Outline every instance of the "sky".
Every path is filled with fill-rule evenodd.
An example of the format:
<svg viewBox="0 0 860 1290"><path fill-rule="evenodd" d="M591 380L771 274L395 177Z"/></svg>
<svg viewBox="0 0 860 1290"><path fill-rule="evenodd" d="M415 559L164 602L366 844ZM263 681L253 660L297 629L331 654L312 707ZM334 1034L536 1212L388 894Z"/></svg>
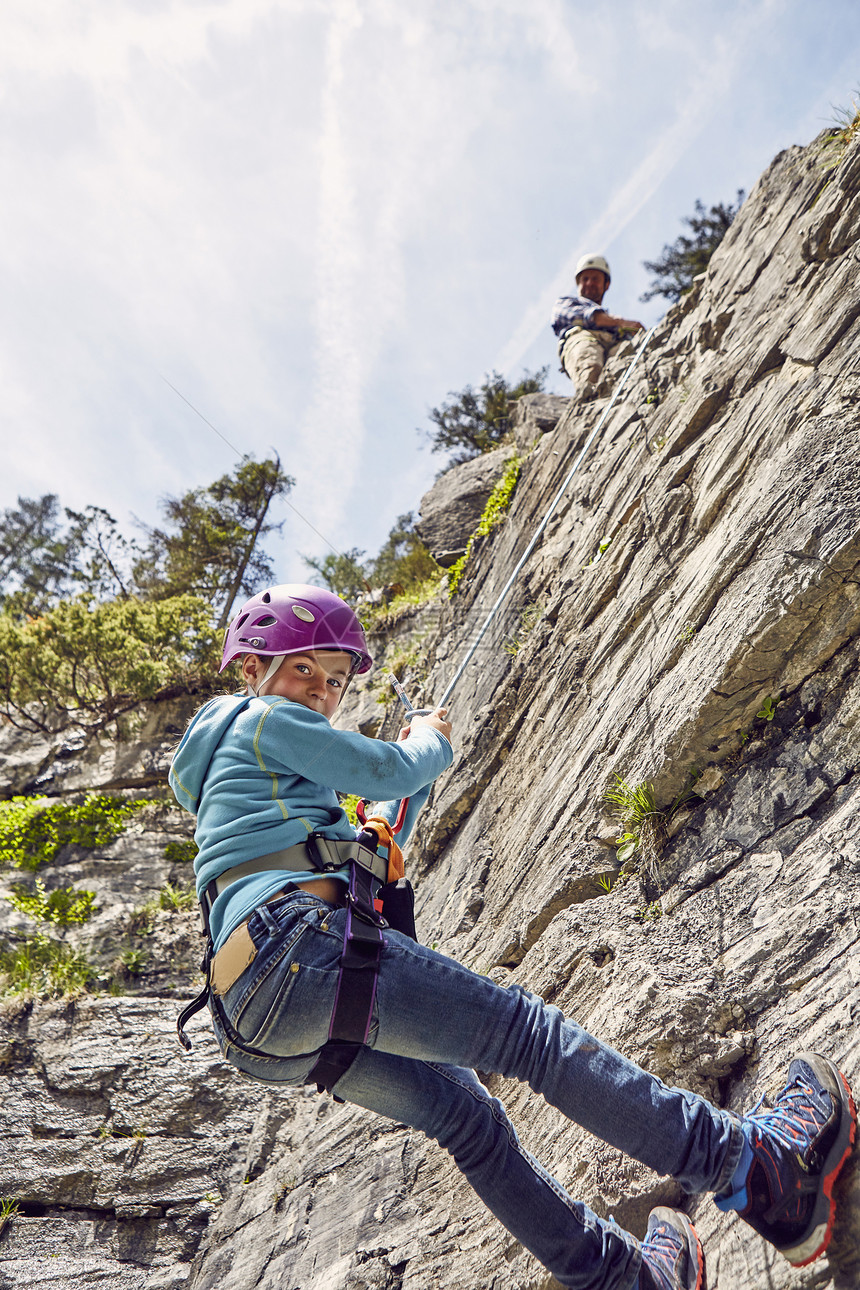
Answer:
<svg viewBox="0 0 860 1290"><path fill-rule="evenodd" d="M603 252L613 266L607 308L650 325L664 313L666 301L639 302L650 278L642 264L678 236L695 203L732 202L784 147L808 142L859 95L860 13L855 0L657 0L596 5L592 0L29 0L4 0L0 68L0 396L5 427L0 510L49 491L73 509L101 505L131 534L135 520L158 523L160 501L228 474L242 454L278 455L295 483L287 504L276 503L282 532L266 541L279 581L307 581L303 558L356 548L375 555L399 514L414 511L443 463L426 438L428 410L495 369L513 380L548 363L550 391L567 393L549 323L554 298L574 288L574 265L583 252Z"/></svg>

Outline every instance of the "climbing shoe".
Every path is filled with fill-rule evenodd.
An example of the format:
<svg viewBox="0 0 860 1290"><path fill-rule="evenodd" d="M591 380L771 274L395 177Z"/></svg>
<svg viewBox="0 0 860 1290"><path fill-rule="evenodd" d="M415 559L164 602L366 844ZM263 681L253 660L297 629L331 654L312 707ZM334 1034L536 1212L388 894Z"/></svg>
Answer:
<svg viewBox="0 0 860 1290"><path fill-rule="evenodd" d="M682 1213L666 1207L657 1207L650 1213L645 1239L642 1245L642 1263L639 1275L639 1290L705 1290L706 1285L704 1255L697 1233L687 1217Z"/></svg>
<svg viewBox="0 0 860 1290"><path fill-rule="evenodd" d="M856 1131L856 1110L847 1080L830 1060L812 1053L803 1053L790 1063L787 1083L772 1108L765 1108L763 1098L741 1122L752 1156L748 1169L739 1166L731 1185L732 1191L715 1199L719 1209L734 1210L795 1266L805 1266L821 1254L829 1244L834 1216L833 1184L850 1152Z"/></svg>

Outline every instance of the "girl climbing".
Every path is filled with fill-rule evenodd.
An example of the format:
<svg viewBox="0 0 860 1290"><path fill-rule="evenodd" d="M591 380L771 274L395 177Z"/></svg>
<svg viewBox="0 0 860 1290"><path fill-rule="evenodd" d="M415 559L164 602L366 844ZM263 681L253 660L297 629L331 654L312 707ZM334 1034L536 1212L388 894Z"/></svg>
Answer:
<svg viewBox="0 0 860 1290"><path fill-rule="evenodd" d="M245 693L212 699L193 719L175 755L170 781L179 803L197 814L197 887L210 937L207 994L217 1038L226 1059L264 1084L324 1083L340 1098L418 1128L445 1147L488 1208L566 1287L594 1290L703 1290L704 1258L698 1237L685 1214L661 1207L652 1211L644 1243L578 1202L521 1146L501 1104L478 1082L474 1068L521 1080L582 1127L662 1174L671 1174L687 1192L712 1191L721 1209L732 1209L797 1266L813 1261L829 1243L834 1211L832 1185L854 1141L856 1114L847 1083L832 1061L806 1052L790 1063L786 1086L772 1109L757 1108L740 1119L685 1091L665 1086L520 986L502 988L389 926L381 911L396 851L390 830L408 797L401 837L407 836L433 782L453 761L446 709L413 716L396 741L382 742L329 725L351 677L372 666L363 632L353 612L340 598L312 586L272 587L246 603L226 633L222 668L240 659ZM338 790L384 802L357 840L337 797Z"/></svg>

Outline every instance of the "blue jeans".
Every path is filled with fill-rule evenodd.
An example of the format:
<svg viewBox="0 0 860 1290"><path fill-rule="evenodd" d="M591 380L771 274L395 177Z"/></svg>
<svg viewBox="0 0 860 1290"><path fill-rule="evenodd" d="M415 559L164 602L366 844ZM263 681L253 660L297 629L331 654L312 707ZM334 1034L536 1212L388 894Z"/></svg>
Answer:
<svg viewBox="0 0 860 1290"><path fill-rule="evenodd" d="M632 1290L642 1261L637 1240L572 1198L521 1145L501 1103L482 1087L472 1067L523 1081L574 1122L660 1173L673 1175L688 1192L724 1190L740 1157L742 1136L737 1120L694 1094L665 1086L520 986L504 988L394 931L385 934L370 1041L335 1087L341 1098L421 1130L444 1146L493 1215L567 1287L586 1290ZM301 1086L327 1038L339 969L345 912L302 890L254 910L248 925L258 955L224 996L222 1004L240 1038L266 1056L249 1054L228 1039L216 1013L213 1022L225 1058L262 1082Z"/></svg>

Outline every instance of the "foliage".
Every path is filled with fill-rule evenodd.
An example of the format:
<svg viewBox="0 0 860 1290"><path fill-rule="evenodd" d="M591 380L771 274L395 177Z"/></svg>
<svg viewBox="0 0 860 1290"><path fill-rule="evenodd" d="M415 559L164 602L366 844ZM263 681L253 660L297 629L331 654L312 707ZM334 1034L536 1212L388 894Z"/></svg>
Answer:
<svg viewBox="0 0 860 1290"><path fill-rule="evenodd" d="M622 863L631 857L649 836L660 832L664 827L665 814L657 808L653 785L645 781L632 786L620 774L616 774L613 783L603 794L604 801L614 807L619 820L627 830L619 840L617 858Z"/></svg>
<svg viewBox="0 0 860 1290"><path fill-rule="evenodd" d="M84 955L60 941L40 932L15 946L0 949L0 991L6 995L29 993L41 998L76 994L87 988L94 975L94 970Z"/></svg>
<svg viewBox="0 0 860 1290"><path fill-rule="evenodd" d="M496 447L507 439L510 431L508 412L510 403L527 394L544 390L549 368L544 367L534 372L526 372L518 383L511 385L496 370L486 377L477 391L469 384L460 392L449 391L449 401L429 411L428 415L436 430L419 432L429 438L434 452L453 452L449 464L456 464L478 456Z"/></svg>
<svg viewBox="0 0 860 1290"><path fill-rule="evenodd" d="M603 800L612 807L624 830L617 840L617 858L622 864L637 854L641 857L646 871L656 880L659 858L667 839L667 823L692 794L698 772L693 770L686 783L669 807L662 809L657 806L654 785L646 781L633 785L617 772L613 782L603 793Z"/></svg>
<svg viewBox="0 0 860 1290"><path fill-rule="evenodd" d="M139 1142L145 1140L147 1136L147 1129L142 1125L123 1127L106 1121L99 1127L98 1136L100 1140L115 1139L126 1140L131 1139Z"/></svg>
<svg viewBox="0 0 860 1290"><path fill-rule="evenodd" d="M425 583L432 578L438 578L440 570L415 530L412 512L398 516L385 542L372 563L371 574L372 586L399 584L406 590Z"/></svg>
<svg viewBox="0 0 860 1290"><path fill-rule="evenodd" d="M611 536L602 538L598 546L598 550L586 566L583 566L584 569L590 568L600 562L611 544L612 540Z"/></svg>
<svg viewBox="0 0 860 1290"><path fill-rule="evenodd" d="M108 845L120 835L129 817L148 803L144 800L128 800L104 795L90 794L79 804L50 803L44 798L15 797L0 804L0 863L32 871L41 865L53 861L63 846L74 845L90 849Z"/></svg>
<svg viewBox="0 0 860 1290"><path fill-rule="evenodd" d="M17 618L40 616L65 598L79 594L97 600L128 596L133 590L133 566L144 554L142 546L120 533L115 519L103 508L91 505L78 512L64 507L65 527L61 519L57 495L47 494L37 499L18 498L17 507L8 509L0 515L0 603L6 612Z"/></svg>
<svg viewBox="0 0 860 1290"><path fill-rule="evenodd" d="M120 960L122 965L128 974L132 976L139 975L143 970L147 961L148 956L145 950L139 949L129 948L120 955Z"/></svg>
<svg viewBox="0 0 860 1290"><path fill-rule="evenodd" d="M776 709L779 699L768 696L763 701L760 709L756 714L756 718L771 722L774 718Z"/></svg>
<svg viewBox="0 0 860 1290"><path fill-rule="evenodd" d="M171 841L164 846L164 856L170 863L192 863L198 853L197 843L192 839L177 841Z"/></svg>
<svg viewBox="0 0 860 1290"><path fill-rule="evenodd" d="M95 892L85 890L77 890L72 887L60 887L48 894L43 881L37 877L34 891L23 883L12 884L12 894L6 898L18 911L35 920L47 922L62 926L85 923L94 911Z"/></svg>
<svg viewBox="0 0 860 1290"><path fill-rule="evenodd" d="M128 918L127 929L130 934L140 937L149 936L154 931L155 919L161 907L160 900L156 898L152 898L143 905L132 911Z"/></svg>
<svg viewBox="0 0 860 1290"><path fill-rule="evenodd" d="M354 827L358 828L358 821L356 811L357 806L360 799L358 795L354 794L344 795L340 802L341 807L346 813L349 823Z"/></svg>
<svg viewBox="0 0 860 1290"><path fill-rule="evenodd" d="M169 525L167 529L147 528L148 547L134 567L138 589L146 596L159 599L190 593L220 607L219 629L226 626L233 603L240 592L251 596L259 586L275 581L272 562L257 544L267 534L282 527L266 519L272 500L289 492L295 480L283 473L278 457L258 462L246 454L232 474L223 476L209 486L191 490L179 498L166 497L161 506Z"/></svg>
<svg viewBox="0 0 860 1290"><path fill-rule="evenodd" d="M835 108L833 116L834 127L829 136L819 148L820 166L826 173L837 167L860 126L860 109L853 98L851 108ZM860 96L860 91L855 92Z"/></svg>
<svg viewBox="0 0 860 1290"><path fill-rule="evenodd" d="M20 611L38 612L69 588L72 557L68 541L61 531L58 497L54 494L46 494L36 500L18 496L16 507L4 510L0 516L0 604L8 608L12 600Z"/></svg>
<svg viewBox="0 0 860 1290"><path fill-rule="evenodd" d="M516 630L506 638L503 644L504 651L513 657L517 655L524 643L526 638L538 623L544 610L540 603L530 603L520 610L518 617L518 622Z"/></svg>
<svg viewBox="0 0 860 1290"><path fill-rule="evenodd" d="M48 730L59 712L79 726L100 726L168 688L194 689L202 674L211 675L220 656L220 640L211 620L209 604L192 594L182 594L154 602L131 598L92 605L85 597L63 602L39 618L21 621L6 613L0 613L0 705L13 723L26 729Z"/></svg>
<svg viewBox="0 0 860 1290"><path fill-rule="evenodd" d="M740 188L736 195L736 205L719 203L707 210L700 200L695 201L694 215L683 218L682 222L688 226L692 235L681 234L673 244L664 245L661 256L657 260L643 262L644 268L655 276L648 289L640 298L646 302L659 295L676 304L690 289L694 278L704 271L739 210L745 195Z"/></svg>
<svg viewBox="0 0 860 1290"><path fill-rule="evenodd" d="M304 556L303 560L325 587L339 595L349 603L355 603L375 588L398 586L404 595L424 586L429 579L439 577L440 569L416 532L412 512L398 516L377 556L364 561L364 552L356 547L345 553L331 553L320 559Z"/></svg>
<svg viewBox="0 0 860 1290"><path fill-rule="evenodd" d="M663 907L659 901L655 901L641 907L633 917L641 922L658 921L664 914Z"/></svg>
<svg viewBox="0 0 860 1290"><path fill-rule="evenodd" d="M500 522L509 506L518 480L521 467L521 459L515 455L506 462L505 470L491 492L474 533L469 539L465 553L448 571L447 578L448 592L452 595L456 593L472 551L475 540L479 537L485 536Z"/></svg>
<svg viewBox="0 0 860 1290"><path fill-rule="evenodd" d="M302 556L304 563L328 590L340 596L349 603L353 603L367 591L369 586L368 575L369 570L362 564L363 551L354 547L347 553L331 553L320 559L306 556Z"/></svg>
<svg viewBox="0 0 860 1290"><path fill-rule="evenodd" d="M196 891L192 888L184 888L167 882L159 894L159 907L164 910L172 910L177 912L194 907L197 902Z"/></svg>

